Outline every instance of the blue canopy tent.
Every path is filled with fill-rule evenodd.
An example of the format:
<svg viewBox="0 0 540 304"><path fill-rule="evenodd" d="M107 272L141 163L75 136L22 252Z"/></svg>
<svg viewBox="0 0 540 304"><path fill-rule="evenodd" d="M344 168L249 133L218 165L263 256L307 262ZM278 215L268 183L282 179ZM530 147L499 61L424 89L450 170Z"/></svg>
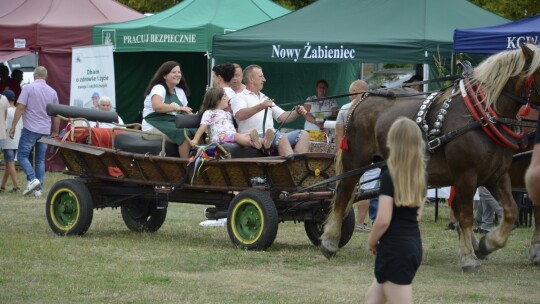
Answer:
<svg viewBox="0 0 540 304"><path fill-rule="evenodd" d="M529 39L533 40L535 44L540 44L540 15L527 18L512 22L494 26L468 29L458 29L454 30L454 42L453 51L456 53L471 53L488 54L497 53L506 50L510 50L519 48L519 42L525 42Z"/></svg>

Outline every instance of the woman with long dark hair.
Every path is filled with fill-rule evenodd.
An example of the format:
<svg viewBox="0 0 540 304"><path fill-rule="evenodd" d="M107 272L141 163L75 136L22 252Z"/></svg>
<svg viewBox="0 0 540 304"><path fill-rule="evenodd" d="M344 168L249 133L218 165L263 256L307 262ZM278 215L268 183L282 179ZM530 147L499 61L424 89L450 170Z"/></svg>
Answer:
<svg viewBox="0 0 540 304"><path fill-rule="evenodd" d="M186 113L191 114L192 110L188 105L187 97L190 93L184 76L183 78L179 62L174 61L167 61L161 65L152 78L146 90L143 111L142 131L160 135L164 134L170 142L174 142L178 145L180 158L189 158L190 142L186 139L183 130L176 128L175 117L177 113ZM152 136L145 135L145 139Z"/></svg>

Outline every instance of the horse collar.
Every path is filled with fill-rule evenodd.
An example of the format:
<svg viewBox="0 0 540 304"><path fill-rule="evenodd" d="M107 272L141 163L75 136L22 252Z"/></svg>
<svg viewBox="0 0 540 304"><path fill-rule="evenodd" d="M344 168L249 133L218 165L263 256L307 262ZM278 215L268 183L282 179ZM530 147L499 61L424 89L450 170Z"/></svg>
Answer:
<svg viewBox="0 0 540 304"><path fill-rule="evenodd" d="M442 95L443 91L435 92L431 94L424 100L417 113L415 121L425 133L428 137L429 141L440 135L443 124L445 117L448 112L453 95L454 97L455 88L454 88L451 95L446 98L442 105L437 114L436 122L433 124L434 128L430 130L428 123L426 119L427 114L433 102L441 95Z"/></svg>
<svg viewBox="0 0 540 304"><path fill-rule="evenodd" d="M516 141L523 139L524 133L521 127L516 133L505 124L495 125L498 121L498 116L491 106L487 107L485 105L485 98L482 89L478 83L474 81L470 81L467 77L459 82L461 92L464 102L475 121L480 121L482 129L493 141L502 146L507 148L516 149L520 148Z"/></svg>

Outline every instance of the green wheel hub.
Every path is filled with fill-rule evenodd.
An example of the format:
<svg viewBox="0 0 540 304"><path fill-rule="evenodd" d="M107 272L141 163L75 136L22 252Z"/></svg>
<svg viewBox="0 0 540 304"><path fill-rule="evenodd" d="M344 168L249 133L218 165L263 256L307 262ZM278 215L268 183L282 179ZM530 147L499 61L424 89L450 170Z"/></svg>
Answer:
<svg viewBox="0 0 540 304"><path fill-rule="evenodd" d="M230 238L234 245L249 250L264 250L271 246L276 237L278 226L278 213L275 205L268 193L255 189L246 189L235 196L229 206L227 218L227 230Z"/></svg>
<svg viewBox="0 0 540 304"><path fill-rule="evenodd" d="M84 235L90 226L93 218L93 204L92 197L87 186L83 180L71 179L65 179L55 183L51 189L47 198L46 207L46 212L47 220L53 232L59 235Z"/></svg>
<svg viewBox="0 0 540 304"><path fill-rule="evenodd" d="M233 215L233 219L234 231L238 238L243 240L247 243L254 241L259 238L261 233L264 222L261 210L253 200L245 200L237 206Z"/></svg>
<svg viewBox="0 0 540 304"><path fill-rule="evenodd" d="M63 227L67 229L74 225L79 217L79 204L77 198L73 192L69 190L64 190L66 191L58 192L51 205L51 209L53 216L53 220L57 225L59 227Z"/></svg>

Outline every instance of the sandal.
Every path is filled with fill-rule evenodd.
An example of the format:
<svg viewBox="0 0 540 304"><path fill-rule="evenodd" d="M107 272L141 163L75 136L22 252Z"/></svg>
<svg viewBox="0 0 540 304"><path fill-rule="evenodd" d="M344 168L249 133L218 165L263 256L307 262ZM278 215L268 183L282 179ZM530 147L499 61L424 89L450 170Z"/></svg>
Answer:
<svg viewBox="0 0 540 304"><path fill-rule="evenodd" d="M6 188L5 190L5 187L0 187L0 193L5 192Z"/></svg>
<svg viewBox="0 0 540 304"><path fill-rule="evenodd" d="M20 189L20 187L14 187L8 192L11 193L17 193Z"/></svg>

